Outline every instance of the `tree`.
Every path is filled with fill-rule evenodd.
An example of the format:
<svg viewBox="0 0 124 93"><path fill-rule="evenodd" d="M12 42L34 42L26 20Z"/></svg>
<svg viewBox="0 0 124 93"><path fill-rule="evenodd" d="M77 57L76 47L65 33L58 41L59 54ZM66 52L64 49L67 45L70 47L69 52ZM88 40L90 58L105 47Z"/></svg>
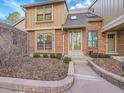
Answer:
<svg viewBox="0 0 124 93"><path fill-rule="evenodd" d="M21 19L21 14L18 12L12 12L14 13L10 13L7 17L6 15L6 23L11 24L11 25L17 22L17 21Z"/></svg>

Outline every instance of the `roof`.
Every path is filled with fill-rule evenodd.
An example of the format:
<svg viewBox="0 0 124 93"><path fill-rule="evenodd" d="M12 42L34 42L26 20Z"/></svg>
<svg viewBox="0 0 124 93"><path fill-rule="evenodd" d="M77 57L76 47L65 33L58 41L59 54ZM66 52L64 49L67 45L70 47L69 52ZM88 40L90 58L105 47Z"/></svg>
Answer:
<svg viewBox="0 0 124 93"><path fill-rule="evenodd" d="M66 4L65 0L47 0L49 1L37 2L33 3L24 5L21 7L26 8L37 6L50 4L62 3L63 2L64 3L65 2Z"/></svg>
<svg viewBox="0 0 124 93"><path fill-rule="evenodd" d="M81 28L86 27L87 23L91 21L101 21L104 19L101 17L96 15L89 12L85 12L87 13L78 13L72 14L68 14L65 24L64 23L63 28L76 28L83 27ZM76 19L71 19L71 17L76 17Z"/></svg>
<svg viewBox="0 0 124 93"><path fill-rule="evenodd" d="M24 18L23 18L17 22L13 25L14 27L26 19Z"/></svg>
<svg viewBox="0 0 124 93"><path fill-rule="evenodd" d="M15 30L22 31L18 29L8 24L7 24L0 22L0 28L6 29L10 31L17 31Z"/></svg>

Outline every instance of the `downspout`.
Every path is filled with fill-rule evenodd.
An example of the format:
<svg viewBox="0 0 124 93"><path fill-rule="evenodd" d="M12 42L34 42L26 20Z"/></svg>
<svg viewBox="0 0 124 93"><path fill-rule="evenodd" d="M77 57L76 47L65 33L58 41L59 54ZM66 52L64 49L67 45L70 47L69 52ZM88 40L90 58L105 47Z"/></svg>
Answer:
<svg viewBox="0 0 124 93"><path fill-rule="evenodd" d="M61 27L61 31L63 31L63 54L64 56L64 50L65 48L64 49L65 44L64 43L65 43L64 38L65 38L64 34L63 25Z"/></svg>

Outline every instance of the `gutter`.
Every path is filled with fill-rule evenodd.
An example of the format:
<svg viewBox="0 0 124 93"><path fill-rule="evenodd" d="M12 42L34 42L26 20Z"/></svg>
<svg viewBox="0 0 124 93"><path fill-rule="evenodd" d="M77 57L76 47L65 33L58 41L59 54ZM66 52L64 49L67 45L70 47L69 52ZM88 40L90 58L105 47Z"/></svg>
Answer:
<svg viewBox="0 0 124 93"><path fill-rule="evenodd" d="M89 9L93 8L91 7L99 0L94 0L93 4L87 9Z"/></svg>

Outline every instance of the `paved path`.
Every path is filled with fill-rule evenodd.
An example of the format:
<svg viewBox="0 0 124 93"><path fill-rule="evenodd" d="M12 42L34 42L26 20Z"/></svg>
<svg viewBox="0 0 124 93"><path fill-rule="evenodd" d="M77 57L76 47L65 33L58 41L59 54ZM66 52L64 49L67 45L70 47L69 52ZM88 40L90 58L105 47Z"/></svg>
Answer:
<svg viewBox="0 0 124 93"><path fill-rule="evenodd" d="M84 58L83 60L81 59L79 60L74 60L75 74L74 76L75 78L74 84L70 90L65 92L66 93L124 93L124 91L108 82L95 73L88 65L86 60ZM23 92L16 92L4 89L0 89L0 93L25 93Z"/></svg>
<svg viewBox="0 0 124 93"><path fill-rule="evenodd" d="M113 85L102 78L91 69L88 65L87 61L85 60L81 61L83 60L78 60L76 61L76 60L74 61L75 67L74 65L75 69L75 73L74 77L75 75L75 80L74 84L70 90L64 93L124 93L124 90L122 90L119 88Z"/></svg>

